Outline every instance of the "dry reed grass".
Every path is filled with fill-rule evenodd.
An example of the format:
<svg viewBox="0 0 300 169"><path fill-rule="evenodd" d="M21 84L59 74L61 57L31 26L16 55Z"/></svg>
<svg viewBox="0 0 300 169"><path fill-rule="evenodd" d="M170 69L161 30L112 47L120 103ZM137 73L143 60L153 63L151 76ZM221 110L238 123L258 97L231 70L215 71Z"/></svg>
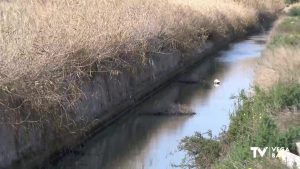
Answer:
<svg viewBox="0 0 300 169"><path fill-rule="evenodd" d="M277 83L281 83L285 84L293 82L300 83L300 46L299 48L300 41L299 37L300 33L298 28L299 26L298 21L300 17L294 16L286 16L278 20L273 29L271 33L270 37L268 41L268 46L263 53L256 70L256 77L255 81L257 85L265 89L268 89L272 87ZM291 9L299 6L299 2L285 9L285 12L288 14Z"/></svg>
<svg viewBox="0 0 300 169"><path fill-rule="evenodd" d="M271 87L280 82L283 83L287 83L296 81L300 84L300 55L299 57L300 49L298 48L292 47L288 47L284 46L286 47L279 47L275 49L269 49L265 51L262 58L259 63L257 70L256 69L257 73L256 84L266 89Z"/></svg>
<svg viewBox="0 0 300 169"><path fill-rule="evenodd" d="M159 1L149 0L82 0L13 0L0 2L0 84L1 88L0 97L0 108L18 113L27 109L44 114L63 111L67 112L69 107L74 105L81 95L79 84L82 79L92 76L94 72L119 73L123 68L132 69L147 63L147 53L152 52L158 52L165 49L172 48L184 50L197 46L206 41L209 36L226 36L229 32L242 33L247 27L257 24L259 13L266 12L273 14L282 7L282 2L277 0L204 0L200 1L194 0L163 0Z"/></svg>

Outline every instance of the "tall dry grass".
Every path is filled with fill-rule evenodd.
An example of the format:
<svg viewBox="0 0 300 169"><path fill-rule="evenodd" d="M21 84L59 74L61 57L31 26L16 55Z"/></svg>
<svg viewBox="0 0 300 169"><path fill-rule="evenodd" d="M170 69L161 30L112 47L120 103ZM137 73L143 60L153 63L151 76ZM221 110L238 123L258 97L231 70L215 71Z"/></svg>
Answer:
<svg viewBox="0 0 300 169"><path fill-rule="evenodd" d="M293 4L293 5L285 9L287 15L278 20L273 29L269 38L268 45L261 58L257 67L256 72L256 84L262 88L269 89L279 83L287 84L292 83L300 83L300 40L299 21L300 11L299 4Z"/></svg>
<svg viewBox="0 0 300 169"><path fill-rule="evenodd" d="M171 0L83 0L13 0L0 2L0 84L1 88L0 97L0 105L10 111L19 113L24 109L29 108L41 113L65 111L79 99L81 94L79 84L82 79L90 77L95 72L106 72L114 74L119 73L123 68L132 69L147 63L147 54L173 48L185 50L198 46L204 42L211 36L226 36L231 32L243 32L248 27L256 24L260 13L265 12L273 14L281 8L282 2L277 0Z"/></svg>
<svg viewBox="0 0 300 169"><path fill-rule="evenodd" d="M286 47L279 47L275 49L270 49L265 51L262 58L260 59L258 67L257 66L256 84L266 89L271 87L278 83L285 83L296 82L300 83L300 59L299 52L300 54L300 49L295 47L290 47L284 46Z"/></svg>

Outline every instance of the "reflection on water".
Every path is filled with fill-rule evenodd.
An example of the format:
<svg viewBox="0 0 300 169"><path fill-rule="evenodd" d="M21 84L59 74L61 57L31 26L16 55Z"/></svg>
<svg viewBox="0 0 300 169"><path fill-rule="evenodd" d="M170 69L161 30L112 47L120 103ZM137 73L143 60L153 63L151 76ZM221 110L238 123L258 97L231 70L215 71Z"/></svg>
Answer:
<svg viewBox="0 0 300 169"><path fill-rule="evenodd" d="M134 112L119 120L114 124L103 131L89 141L81 148L79 148L76 154L70 154L60 160L57 164L53 164L48 168L75 169L160 169L172 168L172 164L179 164L184 157L184 152L178 152L177 149L179 142L183 137L192 135L195 131L204 132L211 129L215 136L220 132L223 127L229 123L229 112L233 110L234 106L234 100L230 99L232 95L237 94L240 90L249 88L253 79L253 70L255 61L260 55L265 43L266 35L251 36L249 39L236 44L226 51L221 52L218 57L213 57L200 64L171 84L145 103L134 110ZM173 104L183 104L188 106L197 113L195 116L184 117L160 116L151 116L141 115L145 112L157 112ZM215 78L219 79L222 84L218 87L214 87L213 82Z"/></svg>

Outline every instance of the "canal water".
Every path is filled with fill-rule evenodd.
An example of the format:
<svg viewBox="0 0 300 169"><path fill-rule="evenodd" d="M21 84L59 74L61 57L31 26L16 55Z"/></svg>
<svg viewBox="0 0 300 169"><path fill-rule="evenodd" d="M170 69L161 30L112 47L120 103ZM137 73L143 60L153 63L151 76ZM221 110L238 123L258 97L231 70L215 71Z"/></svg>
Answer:
<svg viewBox="0 0 300 169"><path fill-rule="evenodd" d="M185 151L178 151L178 146L180 142L184 137L193 135L196 132L204 133L211 129L213 135L218 135L229 123L229 115L234 109L234 100L232 96L237 95L241 89L249 89L253 81L254 75L255 62L260 56L266 42L267 34L264 33L233 44L227 49L195 66L143 104L138 107L131 113L123 117L88 141L80 148L73 153L67 155L54 164L52 164L47 168L60 169L165 169L174 168L174 164L180 164L185 156ZM159 116L145 115L145 113L151 113L160 112L173 105L182 105L191 109L197 114L193 116ZM218 79L222 82L218 88L213 85L214 79Z"/></svg>

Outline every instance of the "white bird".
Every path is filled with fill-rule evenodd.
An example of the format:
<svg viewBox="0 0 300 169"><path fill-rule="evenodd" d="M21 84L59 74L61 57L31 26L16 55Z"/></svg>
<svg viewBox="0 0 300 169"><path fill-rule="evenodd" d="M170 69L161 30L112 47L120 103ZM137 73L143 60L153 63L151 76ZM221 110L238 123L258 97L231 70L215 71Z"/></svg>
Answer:
<svg viewBox="0 0 300 169"><path fill-rule="evenodd" d="M214 81L214 85L215 87L219 87L221 82L220 80L216 79Z"/></svg>
<svg viewBox="0 0 300 169"><path fill-rule="evenodd" d="M214 82L214 84L219 85L220 85L221 81L217 79L215 79Z"/></svg>

